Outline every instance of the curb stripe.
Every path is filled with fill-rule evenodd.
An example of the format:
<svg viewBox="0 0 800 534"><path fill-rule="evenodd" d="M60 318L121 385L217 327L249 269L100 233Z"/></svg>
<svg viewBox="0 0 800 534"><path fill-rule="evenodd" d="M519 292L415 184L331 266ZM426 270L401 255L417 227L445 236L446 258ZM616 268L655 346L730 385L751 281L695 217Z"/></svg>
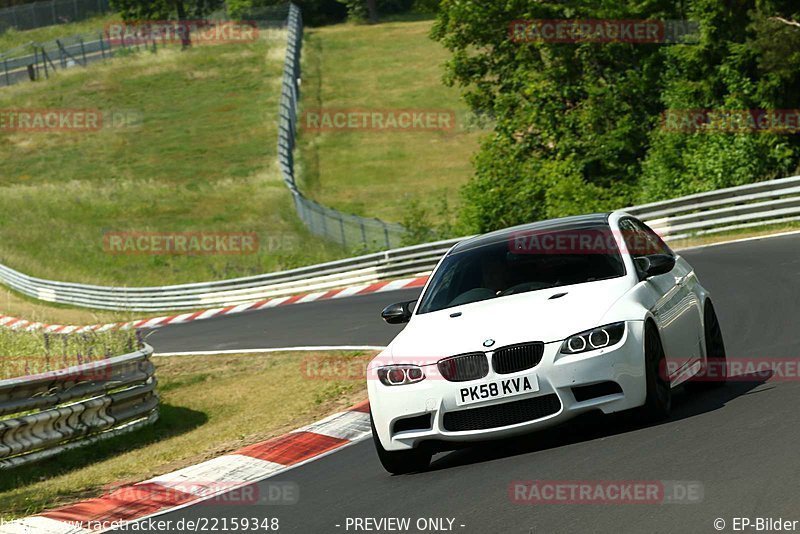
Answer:
<svg viewBox="0 0 800 534"><path fill-rule="evenodd" d="M319 455L326 452L340 447L349 442L347 440L314 433L301 431L292 433L261 444L257 444L240 450L236 453L285 465L292 465Z"/></svg>
<svg viewBox="0 0 800 534"><path fill-rule="evenodd" d="M121 487L107 495L66 506L34 516L11 521L0 526L0 534L85 534L93 531L73 526L77 522L86 527L93 526L87 522L112 522L134 521L194 505L255 482L259 482L293 467L313 461L371 435L369 419L364 410L368 411L368 401L364 401L343 412L336 413L324 419L285 435L170 473L153 478L140 483Z"/></svg>
<svg viewBox="0 0 800 534"><path fill-rule="evenodd" d="M114 328L156 329L172 324L183 324L194 321L208 319L223 315L232 315L251 310L260 310L280 306L343 298L372 293L393 291L403 289L422 287L427 281L428 275L415 278L382 281L350 287L266 299L218 308L208 309L168 316L140 319L128 322L99 325L44 325L40 323L32 323L26 320L0 314L0 325L13 329L25 328L31 331L40 329L52 333L65 333L97 331L104 331Z"/></svg>
<svg viewBox="0 0 800 534"><path fill-rule="evenodd" d="M106 496L68 506L42 514L41 516L64 522L112 521L123 521L133 519L182 504L193 499L193 495L152 483L143 483L121 488Z"/></svg>

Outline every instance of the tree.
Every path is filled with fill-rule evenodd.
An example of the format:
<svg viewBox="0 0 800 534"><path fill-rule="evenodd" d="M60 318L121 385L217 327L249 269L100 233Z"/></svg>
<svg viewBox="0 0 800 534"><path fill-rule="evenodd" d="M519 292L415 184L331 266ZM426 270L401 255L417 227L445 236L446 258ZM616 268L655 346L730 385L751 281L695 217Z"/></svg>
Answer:
<svg viewBox="0 0 800 534"><path fill-rule="evenodd" d="M431 35L453 53L446 66L445 82L461 87L464 98L474 113L493 117L495 126L475 157L475 174L463 191L461 219L469 231L481 232L543 218L619 208L629 204L783 175L796 168L800 159L800 135L669 133L662 128L662 113L672 109L797 109L800 105L800 75L796 68L800 55L800 30L792 22L800 20L795 0L686 0L679 2L664 0L443 0ZM512 21L533 19L610 20L690 20L700 24L696 42L681 44L618 42L545 42L511 37Z"/></svg>
<svg viewBox="0 0 800 534"><path fill-rule="evenodd" d="M112 7L117 10L126 21L158 20L171 20L176 19L181 22L193 19L202 19L224 5L224 0L111 0ZM187 47L191 45L190 31L181 31L182 46Z"/></svg>

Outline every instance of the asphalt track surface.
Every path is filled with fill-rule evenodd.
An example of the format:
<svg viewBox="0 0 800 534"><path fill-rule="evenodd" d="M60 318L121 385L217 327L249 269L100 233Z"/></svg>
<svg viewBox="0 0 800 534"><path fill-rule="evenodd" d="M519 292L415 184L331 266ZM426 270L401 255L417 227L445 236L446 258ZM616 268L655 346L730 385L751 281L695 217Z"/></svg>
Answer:
<svg viewBox="0 0 800 534"><path fill-rule="evenodd" d="M754 375L720 389L699 393L677 392L671 419L657 425L641 426L624 417L588 416L561 427L512 440L471 447L435 456L430 472L392 477L382 470L370 441L364 441L261 483L263 493L267 484L284 481L300 485L300 503L288 506L195 506L163 515L159 519L243 517L279 517L280 532L303 533L357 532L346 528L347 518L407 517L412 518L455 518L453 533L719 532L712 523L719 517L727 523L721 532L733 532L733 517L800 519L800 384L796 381L781 381ZM713 295L726 341L729 358L796 358L800 350L798 310L800 306L800 236L790 236L683 251ZM413 297L413 292L404 291L343 300L306 304L164 329L152 338L157 350L264 347L269 345L386 344L397 330L382 324L377 315L384 304ZM564 505L523 505L512 503L508 494L510 482L522 480L581 480L696 481L703 485L703 502L692 504Z"/></svg>

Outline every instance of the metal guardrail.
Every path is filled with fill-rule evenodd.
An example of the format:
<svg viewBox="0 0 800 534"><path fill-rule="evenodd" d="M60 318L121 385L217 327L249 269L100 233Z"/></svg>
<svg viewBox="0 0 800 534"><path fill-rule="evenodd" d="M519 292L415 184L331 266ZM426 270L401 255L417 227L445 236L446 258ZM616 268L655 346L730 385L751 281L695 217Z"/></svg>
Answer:
<svg viewBox="0 0 800 534"><path fill-rule="evenodd" d="M313 234L321 236L347 247L363 246L369 249L382 248L389 249L400 245L405 230L401 224L388 223L375 218L366 218L341 212L307 198L298 189L295 177L294 151L296 144L298 125L298 117L301 83L301 53L304 28L301 11L295 4L291 4L288 19L288 28L287 49L282 82L282 89L279 112L279 129L278 152L279 164L284 181L293 195L296 210L300 218Z"/></svg>
<svg viewBox="0 0 800 534"><path fill-rule="evenodd" d="M673 240L698 235L704 235L771 224L793 222L800 220L800 176L755 183L686 196L674 199L627 208L627 211L645 221L666 240Z"/></svg>
<svg viewBox="0 0 800 534"><path fill-rule="evenodd" d="M67 450L84 446L140 428L157 420L159 400L156 390L155 368L150 359L154 349L148 345L134 353L33 376L0 381L0 470L8 469L54 456Z"/></svg>
<svg viewBox="0 0 800 534"><path fill-rule="evenodd" d="M445 252L462 238L391 250L282 272L220 281L156 287L111 287L52 281L28 276L0 264L0 282L25 295L39 300L97 309L143 311L185 310L234 305L257 300L306 292L326 291L333 288L372 283L380 280L412 276L430 272ZM667 240L769 224L800 221L800 176L756 183L628 208L627 211L642 218Z"/></svg>
<svg viewBox="0 0 800 534"><path fill-rule="evenodd" d="M384 279L410 276L430 271L444 252L458 240L449 240L373 254L275 273L221 281L157 287L123 288L60 282L31 277L0 264L0 282L25 295L39 300L98 309L142 311L158 311L192 309L233 305L273 297L312 291L324 291L339 287L370 283Z"/></svg>

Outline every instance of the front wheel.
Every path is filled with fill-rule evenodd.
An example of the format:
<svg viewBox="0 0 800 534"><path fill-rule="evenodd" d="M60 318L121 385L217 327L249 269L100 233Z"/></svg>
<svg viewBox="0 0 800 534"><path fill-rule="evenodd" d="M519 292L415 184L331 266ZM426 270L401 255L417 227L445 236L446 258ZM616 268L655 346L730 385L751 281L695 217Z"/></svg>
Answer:
<svg viewBox="0 0 800 534"><path fill-rule="evenodd" d="M374 444L380 461L385 470L394 475L404 474L422 471L428 468L432 456L430 452L418 448L405 451L389 451L385 450L381 443L376 431L374 421L370 412L371 425Z"/></svg>
<svg viewBox="0 0 800 534"><path fill-rule="evenodd" d="M645 403L641 410L642 419L649 422L661 420L668 417L671 409L672 393L666 362L666 358L657 328L648 322L645 329L645 375L647 392Z"/></svg>

